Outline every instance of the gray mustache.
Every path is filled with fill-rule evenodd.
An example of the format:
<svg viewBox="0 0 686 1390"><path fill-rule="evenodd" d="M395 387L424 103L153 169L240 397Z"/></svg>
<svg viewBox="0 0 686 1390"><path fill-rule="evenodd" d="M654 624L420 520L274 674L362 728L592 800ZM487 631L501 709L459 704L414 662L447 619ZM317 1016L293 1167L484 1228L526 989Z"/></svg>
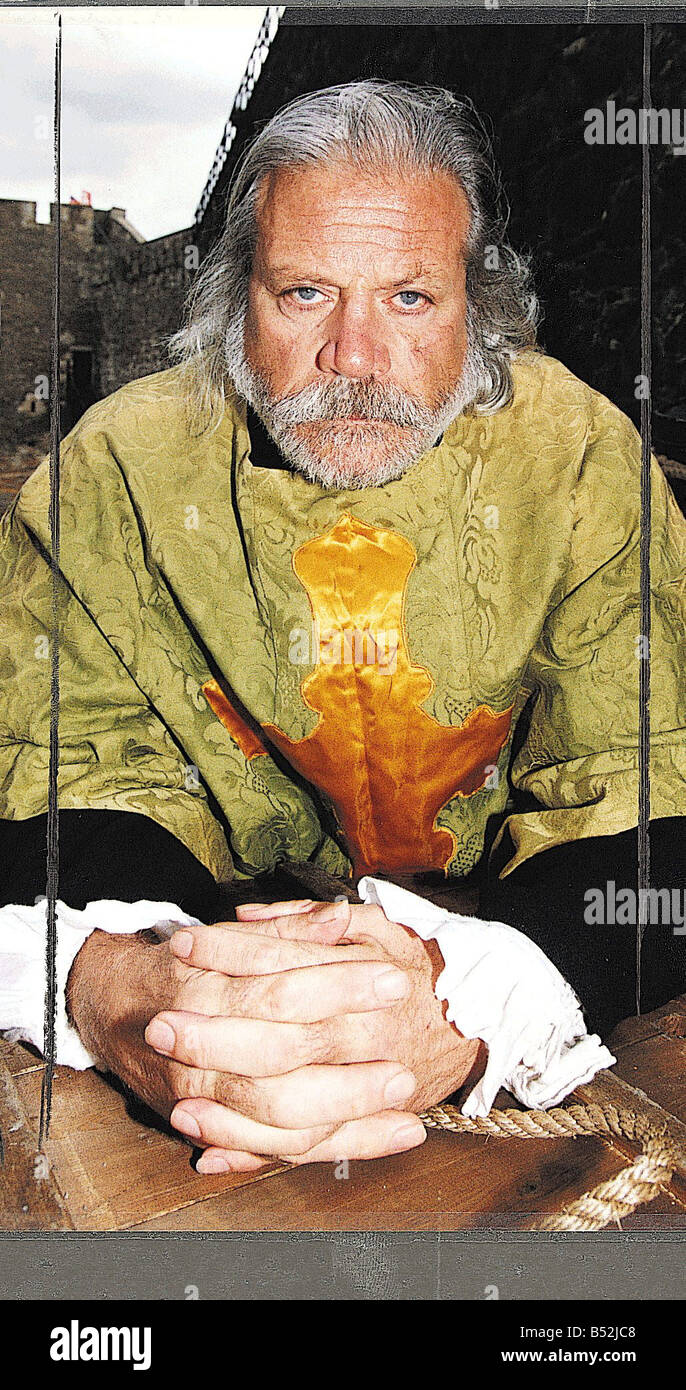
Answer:
<svg viewBox="0 0 686 1390"><path fill-rule="evenodd" d="M271 404L270 413L273 423L282 426L291 426L319 420L340 420L355 416L370 422L391 423L401 427L430 428L435 418L435 412L394 386L366 381L333 381L328 383L315 383L293 396Z"/></svg>

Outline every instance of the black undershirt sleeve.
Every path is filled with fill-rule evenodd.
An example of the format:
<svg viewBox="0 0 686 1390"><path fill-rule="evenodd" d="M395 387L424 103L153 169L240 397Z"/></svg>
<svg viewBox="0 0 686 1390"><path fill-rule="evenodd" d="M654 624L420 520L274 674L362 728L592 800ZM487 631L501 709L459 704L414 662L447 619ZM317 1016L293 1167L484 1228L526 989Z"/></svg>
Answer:
<svg viewBox="0 0 686 1390"><path fill-rule="evenodd" d="M589 1026L605 1035L617 1022L636 1013L636 925L606 921L604 925L589 921L589 891L596 888L609 909L604 916L622 916L620 906L612 912L613 882L615 899L623 888L637 890L637 832L635 828L615 836L583 839L548 849L530 859L502 880L496 874L513 850L505 844L494 860L482 891L479 910L484 919L506 921L534 940L564 975L581 999ZM641 1012L646 1013L686 990L686 927L679 931L684 902L684 852L686 817L652 821L650 827L651 887L670 890L670 921L664 921L664 906L654 909L657 920L646 925L641 954Z"/></svg>
<svg viewBox="0 0 686 1390"><path fill-rule="evenodd" d="M219 920L220 890L212 875L176 837L145 815L108 810L64 810L59 812L59 898L73 908L81 911L92 900L109 899L132 902L142 899L170 902L203 921ZM45 892L47 816L43 815L23 821L0 821L0 863L3 867L0 888L0 906L9 903L31 904Z"/></svg>
<svg viewBox="0 0 686 1390"><path fill-rule="evenodd" d="M540 946L578 993L590 1026L605 1035L617 1021L636 1012L635 925L591 924L586 920L588 890L599 889L603 895L610 879L616 890L636 887L637 833L633 830L614 836L576 841L544 851L501 880L496 873L512 852L505 844L498 853L482 888L479 912L483 918L504 921L524 932ZM69 810L60 812L60 898L76 910L97 899L168 901L206 922L222 920L225 891L181 842L148 817L133 812ZM644 1013L686 990L686 934L679 931L678 913L684 902L684 818L651 822L651 883L657 889L674 889L678 907L672 922L648 924L642 951L642 1009ZM23 821L0 821L0 906L10 902L31 904L46 891L46 816Z"/></svg>

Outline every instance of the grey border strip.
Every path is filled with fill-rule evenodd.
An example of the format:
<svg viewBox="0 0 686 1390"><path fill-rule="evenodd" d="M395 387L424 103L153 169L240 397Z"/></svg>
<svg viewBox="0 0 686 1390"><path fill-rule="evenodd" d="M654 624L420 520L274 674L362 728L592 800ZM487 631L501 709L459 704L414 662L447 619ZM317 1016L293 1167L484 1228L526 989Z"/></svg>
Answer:
<svg viewBox="0 0 686 1390"><path fill-rule="evenodd" d="M288 5L282 23L299 25L388 24L492 25L505 26L509 24L534 25L620 24L654 22L686 22L686 11L683 5L675 5L656 0L647 5L613 3L602 0L589 0L584 4L572 2L531 4L521 0L502 0L498 8L486 10L484 0L460 0L459 4L432 5L412 7L380 5L337 5L334 0L325 5L311 4L309 0L297 0Z"/></svg>
<svg viewBox="0 0 686 1390"><path fill-rule="evenodd" d="M396 23L488 24L527 23L642 23L646 21L685 22L686 14L683 4L675 4L668 0L651 0L641 5L628 0L533 0L500 0L498 8L487 9L483 0L440 0L435 5L393 6L383 2L339 5L337 0L324 0L324 4L311 0L292 0L287 9L302 17L294 21L305 24L326 23L385 23L391 20ZM139 8L146 3L151 8L183 8L196 0L117 0L118 7ZM0 10L19 10L23 8L55 8L55 0L0 0ZM113 8L111 0L61 0L60 9ZM222 7L231 8L243 5L243 0L221 0ZM204 9L217 4L219 0L197 0Z"/></svg>
<svg viewBox="0 0 686 1390"><path fill-rule="evenodd" d="M678 1300L683 1298L683 1232L648 1231L553 1234L491 1230L487 1232L377 1231L106 1233L23 1234L0 1241L4 1270L0 1293L7 1299L59 1300L204 1301L456 1300L509 1302L565 1300L609 1303L613 1300ZM493 1338L498 1339L500 1322L493 1309ZM609 1313L596 1322L616 1323L615 1314ZM543 1314L539 1324L550 1323L551 1314ZM642 1333L643 1357L649 1353Z"/></svg>
<svg viewBox="0 0 686 1390"><path fill-rule="evenodd" d="M291 0L283 24L487 24L492 25L523 24L643 24L647 21L681 24L686 21L685 6L666 0L652 0L646 4L636 4L631 0L561 0L544 0L538 4L525 0L500 0L499 8L487 10L484 0L445 0L438 4L418 4L414 6L394 6L386 3L339 6L335 0L320 4L307 0ZM145 4L154 10L181 10L196 0L117 0L118 7L135 10ZM61 0L60 10L112 10L111 0ZM0 0L0 10L21 10L30 6L39 10L54 10L55 0ZM229 9L242 6L243 0L197 0L199 7L221 6Z"/></svg>

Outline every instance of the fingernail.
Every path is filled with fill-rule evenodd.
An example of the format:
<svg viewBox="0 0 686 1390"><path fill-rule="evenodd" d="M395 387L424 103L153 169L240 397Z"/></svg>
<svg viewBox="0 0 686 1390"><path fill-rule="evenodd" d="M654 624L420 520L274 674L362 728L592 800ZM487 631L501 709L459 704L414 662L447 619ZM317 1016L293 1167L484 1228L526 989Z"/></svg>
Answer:
<svg viewBox="0 0 686 1390"><path fill-rule="evenodd" d="M340 900L325 905L319 916L318 920L323 923L330 921L347 920L349 915L350 905L347 900Z"/></svg>
<svg viewBox="0 0 686 1390"><path fill-rule="evenodd" d="M201 1138L201 1130L198 1122L193 1115L186 1111L181 1110L177 1113L173 1113L171 1121L173 1127L189 1137L196 1139Z"/></svg>
<svg viewBox="0 0 686 1390"><path fill-rule="evenodd" d="M424 1128L421 1124L413 1124L409 1123L402 1126L393 1133L390 1152L396 1152L403 1151L416 1146L423 1142L426 1137L426 1132Z"/></svg>
<svg viewBox="0 0 686 1390"><path fill-rule="evenodd" d="M392 968L384 968L373 976L372 984L374 993L378 999L384 1002L396 1001L406 996L409 989L409 982L405 972Z"/></svg>
<svg viewBox="0 0 686 1390"><path fill-rule="evenodd" d="M170 947L173 953L182 958L187 958L192 952L194 940L192 933L185 930L181 930L174 933L170 940Z"/></svg>
<svg viewBox="0 0 686 1390"><path fill-rule="evenodd" d="M256 903L238 904L236 910L248 916L269 916L270 908L274 905L268 904ZM294 898L291 902L292 907L297 907L304 911L315 905L314 900L308 899L298 900Z"/></svg>
<svg viewBox="0 0 686 1390"><path fill-rule="evenodd" d="M200 1157L196 1166L196 1170L203 1174L216 1174L232 1171L230 1163L224 1158L220 1156Z"/></svg>
<svg viewBox="0 0 686 1390"><path fill-rule="evenodd" d="M145 1030L145 1041L156 1050L167 1053L172 1051L176 1043L176 1035L170 1024L159 1019L153 1019L147 1026Z"/></svg>
<svg viewBox="0 0 686 1390"><path fill-rule="evenodd" d="M403 1071L396 1074L386 1085L384 1091L384 1097L388 1106L392 1107L404 1103L415 1093L417 1083L413 1075L407 1071Z"/></svg>

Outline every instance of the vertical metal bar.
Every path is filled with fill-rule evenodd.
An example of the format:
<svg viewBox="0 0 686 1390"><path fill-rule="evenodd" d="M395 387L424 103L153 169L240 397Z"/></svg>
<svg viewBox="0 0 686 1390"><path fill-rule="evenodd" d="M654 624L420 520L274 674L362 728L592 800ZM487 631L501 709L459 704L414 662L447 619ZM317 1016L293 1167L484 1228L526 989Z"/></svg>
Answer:
<svg viewBox="0 0 686 1390"><path fill-rule="evenodd" d="M649 121L646 115L642 128L641 297L641 392L640 411L641 452L640 521L640 629L639 694L639 765L637 885L638 889L638 908L636 938L636 1012L641 1012L641 951L648 911L648 890L650 886L650 843L649 832L650 810L650 694L651 574L650 570L651 502L650 455L651 443L651 209ZM644 21L643 34L642 104L645 113L651 110L651 24Z"/></svg>
<svg viewBox="0 0 686 1390"><path fill-rule="evenodd" d="M46 975L44 1026L44 1053L46 1064L42 1082L39 1130L39 1149L49 1133L55 1054L56 965L57 933L56 907L59 872L58 814L59 714L60 480L60 287L61 253L61 84L62 40L61 16L58 12L55 45L54 94L54 242L50 402L50 489L49 522L51 542L52 609L51 614L50 717L48 792L46 896L47 900Z"/></svg>

